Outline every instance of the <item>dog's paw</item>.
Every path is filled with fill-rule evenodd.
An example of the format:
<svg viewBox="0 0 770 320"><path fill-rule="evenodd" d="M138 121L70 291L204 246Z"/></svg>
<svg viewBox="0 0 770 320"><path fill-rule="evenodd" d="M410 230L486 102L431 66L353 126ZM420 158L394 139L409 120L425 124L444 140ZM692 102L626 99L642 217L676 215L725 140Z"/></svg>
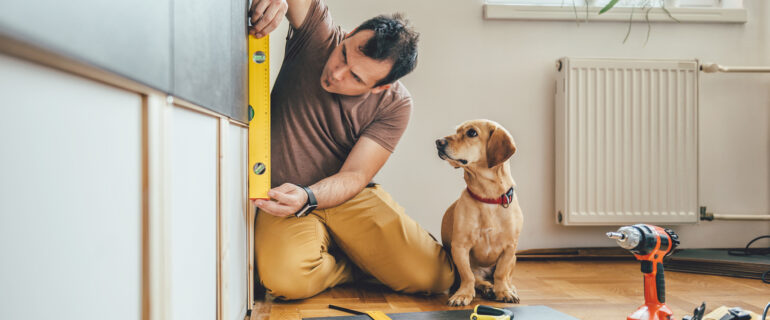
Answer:
<svg viewBox="0 0 770 320"><path fill-rule="evenodd" d="M485 284L483 283L476 286L476 289L484 299L491 300L496 300L496 298L494 290L492 284L488 283Z"/></svg>
<svg viewBox="0 0 770 320"><path fill-rule="evenodd" d="M465 306L470 304L474 297L475 293L471 289L469 293L465 290L459 290L451 297L450 297L447 304L450 306Z"/></svg>
<svg viewBox="0 0 770 320"><path fill-rule="evenodd" d="M509 303L519 303L520 299L517 293L513 290L506 289L504 290L496 291L494 292L495 296L495 300L504 302Z"/></svg>

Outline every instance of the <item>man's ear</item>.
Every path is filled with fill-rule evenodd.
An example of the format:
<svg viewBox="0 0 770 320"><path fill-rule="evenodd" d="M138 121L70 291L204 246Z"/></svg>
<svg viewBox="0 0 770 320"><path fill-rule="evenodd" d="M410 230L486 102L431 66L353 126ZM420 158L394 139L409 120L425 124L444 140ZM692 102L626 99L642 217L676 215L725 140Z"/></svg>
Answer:
<svg viewBox="0 0 770 320"><path fill-rule="evenodd" d="M500 164L508 160L515 152L516 148L512 136L504 129L500 127L492 128L492 131L488 140L487 139L486 156L489 169Z"/></svg>
<svg viewBox="0 0 770 320"><path fill-rule="evenodd" d="M391 87L391 84L387 84L383 85L377 86L371 89L371 92L372 94L376 94L388 89Z"/></svg>

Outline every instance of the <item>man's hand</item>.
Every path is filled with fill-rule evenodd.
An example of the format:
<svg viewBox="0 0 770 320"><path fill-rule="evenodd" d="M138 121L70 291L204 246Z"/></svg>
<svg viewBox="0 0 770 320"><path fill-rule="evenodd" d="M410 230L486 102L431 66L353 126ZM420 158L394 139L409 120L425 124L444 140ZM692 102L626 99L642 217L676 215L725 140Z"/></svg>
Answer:
<svg viewBox="0 0 770 320"><path fill-rule="evenodd" d="M307 203L308 195L302 188L296 185L288 183L285 183L280 186L272 189L268 191L268 195L272 200L257 200L253 201L255 206L264 211L270 214L281 217L292 215L298 211Z"/></svg>
<svg viewBox="0 0 770 320"><path fill-rule="evenodd" d="M288 5L286 0L252 0L252 2L248 18L250 22L249 33L258 38L262 38L277 28L281 22L288 9Z"/></svg>

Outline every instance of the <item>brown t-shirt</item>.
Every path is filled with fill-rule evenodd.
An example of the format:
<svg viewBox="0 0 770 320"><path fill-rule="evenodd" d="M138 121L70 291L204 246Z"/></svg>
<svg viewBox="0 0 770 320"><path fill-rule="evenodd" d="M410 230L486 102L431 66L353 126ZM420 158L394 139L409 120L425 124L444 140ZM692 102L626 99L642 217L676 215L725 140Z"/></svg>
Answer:
<svg viewBox="0 0 770 320"><path fill-rule="evenodd" d="M359 96L345 96L327 92L321 87L320 78L327 59L333 50L344 38L344 32L333 23L325 3L314 0L300 28L290 30L286 45L284 60L271 94L271 141L272 183L273 188L287 182L303 185L309 185L337 173L358 139L364 136L371 139L392 152L407 126L412 106L411 95L400 82L396 82L388 89L376 94L369 93Z"/></svg>

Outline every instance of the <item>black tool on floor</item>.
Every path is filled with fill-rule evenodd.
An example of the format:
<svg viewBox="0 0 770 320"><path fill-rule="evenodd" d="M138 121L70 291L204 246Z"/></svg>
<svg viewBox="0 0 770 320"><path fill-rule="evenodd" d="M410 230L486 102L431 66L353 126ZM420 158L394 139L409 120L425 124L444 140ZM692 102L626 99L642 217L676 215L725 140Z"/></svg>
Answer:
<svg viewBox="0 0 770 320"><path fill-rule="evenodd" d="M702 320L703 317L705 312L705 302L703 302L700 306L695 309L694 308L693 315L691 316L685 316L681 319L683 320Z"/></svg>
<svg viewBox="0 0 770 320"><path fill-rule="evenodd" d="M330 304L328 307L332 309L333 309L349 313L359 315L366 315L366 313L355 310L350 309Z"/></svg>
<svg viewBox="0 0 770 320"><path fill-rule="evenodd" d="M328 305L328 307L332 309L338 310L349 313L359 315L365 315L374 320L391 320L391 318L381 311L365 311L365 312L354 310L333 305Z"/></svg>
<svg viewBox="0 0 770 320"><path fill-rule="evenodd" d="M732 308L728 309L728 313L721 317L720 320L751 320L751 314L741 308L737 307Z"/></svg>

